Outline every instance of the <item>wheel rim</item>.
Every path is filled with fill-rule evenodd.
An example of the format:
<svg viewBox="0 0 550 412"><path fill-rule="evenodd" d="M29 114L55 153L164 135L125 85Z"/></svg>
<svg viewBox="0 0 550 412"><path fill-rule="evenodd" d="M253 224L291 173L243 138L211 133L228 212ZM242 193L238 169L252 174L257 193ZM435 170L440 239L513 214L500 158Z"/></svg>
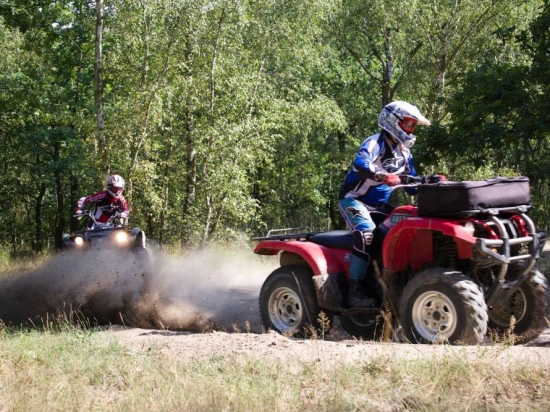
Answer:
<svg viewBox="0 0 550 412"><path fill-rule="evenodd" d="M527 308L525 295L521 289L518 289L511 295L509 299L504 299L499 303L491 307L489 311L489 317L492 322L499 326L507 328L510 324L512 315L514 316L516 322L520 321L525 315Z"/></svg>
<svg viewBox="0 0 550 412"><path fill-rule="evenodd" d="M432 291L424 293L417 298L414 304L412 312L413 323L415 328L422 337L428 341L439 342L448 340L456 329L458 318L455 306L447 296L438 292Z"/></svg>
<svg viewBox="0 0 550 412"><path fill-rule="evenodd" d="M291 289L286 287L282 287L275 290L271 295L269 301L269 313L270 319L273 324L279 331L283 332L296 329L302 320L303 312L303 305L298 295Z"/></svg>

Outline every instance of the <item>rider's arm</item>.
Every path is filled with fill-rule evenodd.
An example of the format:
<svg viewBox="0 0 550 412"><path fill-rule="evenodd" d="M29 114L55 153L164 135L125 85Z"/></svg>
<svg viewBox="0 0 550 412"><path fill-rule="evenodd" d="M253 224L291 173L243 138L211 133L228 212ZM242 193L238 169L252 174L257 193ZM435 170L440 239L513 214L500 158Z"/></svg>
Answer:
<svg viewBox="0 0 550 412"><path fill-rule="evenodd" d="M121 215L122 218L128 218L129 216L129 208L126 200L122 195L117 199L120 203L121 214L122 213L126 215Z"/></svg>
<svg viewBox="0 0 550 412"><path fill-rule="evenodd" d="M354 160L353 165L354 170L363 178L371 179L375 179L375 175L378 173L385 173L387 172L375 163L378 158L381 148L384 142L380 135L375 135L366 139L361 145Z"/></svg>
<svg viewBox="0 0 550 412"><path fill-rule="evenodd" d="M106 193L107 192L103 191L88 196L82 197L78 200L77 205L77 212L82 210L83 207L89 204L96 203L100 201L106 197Z"/></svg>
<svg viewBox="0 0 550 412"><path fill-rule="evenodd" d="M81 211L82 213L82 208L85 206L87 197L85 196L83 197L81 197L77 202L76 212L78 215Z"/></svg>

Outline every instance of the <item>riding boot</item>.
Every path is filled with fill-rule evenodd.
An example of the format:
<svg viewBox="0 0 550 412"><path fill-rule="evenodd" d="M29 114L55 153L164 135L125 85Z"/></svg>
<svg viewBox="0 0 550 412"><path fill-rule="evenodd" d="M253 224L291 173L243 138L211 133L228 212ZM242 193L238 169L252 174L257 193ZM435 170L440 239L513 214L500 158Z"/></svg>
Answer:
<svg viewBox="0 0 550 412"><path fill-rule="evenodd" d="M350 285L348 295L348 305L351 307L371 307L376 305L376 300L365 295L363 288L363 280L365 276L369 261L361 258L353 254L351 257L349 272L350 270Z"/></svg>
<svg viewBox="0 0 550 412"><path fill-rule="evenodd" d="M376 300L365 295L363 291L363 286L362 281L358 280L351 280L348 295L348 305L351 307L372 307L376 305Z"/></svg>

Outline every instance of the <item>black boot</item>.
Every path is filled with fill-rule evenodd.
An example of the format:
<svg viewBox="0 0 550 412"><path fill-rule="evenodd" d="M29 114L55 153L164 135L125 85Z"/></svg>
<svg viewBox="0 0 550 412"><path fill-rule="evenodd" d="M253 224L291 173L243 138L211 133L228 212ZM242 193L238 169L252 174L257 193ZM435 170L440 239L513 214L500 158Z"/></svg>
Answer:
<svg viewBox="0 0 550 412"><path fill-rule="evenodd" d="M351 307L372 307L376 305L376 300L365 295L363 291L362 285L362 281L356 280L351 280L348 295L348 305Z"/></svg>

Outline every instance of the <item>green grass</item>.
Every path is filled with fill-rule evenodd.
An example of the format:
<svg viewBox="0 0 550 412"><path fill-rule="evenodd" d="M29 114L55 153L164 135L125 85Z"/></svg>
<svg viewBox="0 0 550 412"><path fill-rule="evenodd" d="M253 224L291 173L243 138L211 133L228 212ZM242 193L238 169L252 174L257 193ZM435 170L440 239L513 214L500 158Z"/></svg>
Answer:
<svg viewBox="0 0 550 412"><path fill-rule="evenodd" d="M340 411L369 410L384 411L415 410L550 410L550 382L547 368L530 364L502 364L483 358L473 361L457 355L438 357L428 361L397 359L381 356L353 364L327 364L322 360L310 363L287 363L270 356L213 354L207 358L177 359L154 347L132 350L121 345L108 333L99 333L82 325L54 321L39 329L1 327L0 333L0 410L13 411L45 410L52 411L183 411L235 411Z"/></svg>

